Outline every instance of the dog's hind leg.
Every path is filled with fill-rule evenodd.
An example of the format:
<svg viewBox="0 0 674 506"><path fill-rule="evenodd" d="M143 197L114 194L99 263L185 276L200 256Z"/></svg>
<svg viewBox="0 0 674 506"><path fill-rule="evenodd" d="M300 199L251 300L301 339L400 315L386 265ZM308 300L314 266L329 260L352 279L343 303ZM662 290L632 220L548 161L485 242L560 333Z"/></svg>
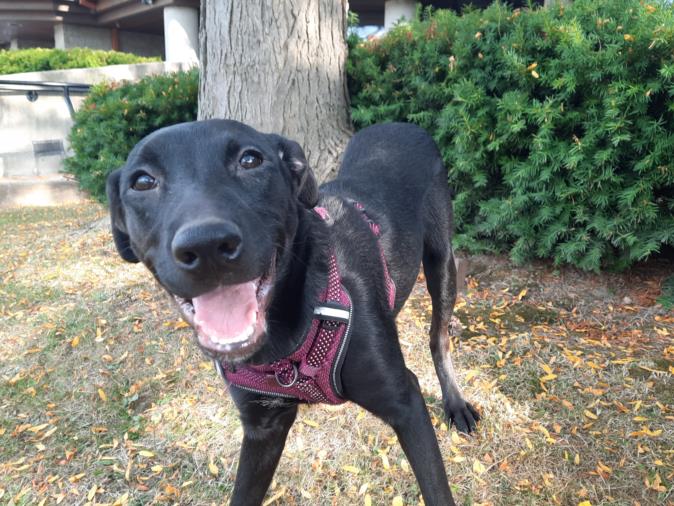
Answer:
<svg viewBox="0 0 674 506"><path fill-rule="evenodd" d="M474 431L481 416L470 403L466 402L458 384L450 352L450 342L449 327L456 298L456 270L451 243L451 231L452 221L450 195L446 184L434 186L430 192L425 210L425 231L423 259L423 266L428 288L432 301L432 317L430 333L430 347L436 372L441 386L444 412L448 420L456 425L458 430L468 433Z"/></svg>
<svg viewBox="0 0 674 506"><path fill-rule="evenodd" d="M234 488L229 506L257 506L261 504L268 489L282 453L289 430L294 422L297 411L297 404L273 406L268 405L269 399L263 401L261 397L231 386L230 392L239 410L244 433Z"/></svg>
<svg viewBox="0 0 674 506"><path fill-rule="evenodd" d="M348 380L344 387L351 393L349 398L389 424L394 430L418 481L425 504L429 506L455 506L447 478L445 467L428 411L416 376L406 368L400 351L390 350L382 357L365 354L344 363L350 372L342 378Z"/></svg>

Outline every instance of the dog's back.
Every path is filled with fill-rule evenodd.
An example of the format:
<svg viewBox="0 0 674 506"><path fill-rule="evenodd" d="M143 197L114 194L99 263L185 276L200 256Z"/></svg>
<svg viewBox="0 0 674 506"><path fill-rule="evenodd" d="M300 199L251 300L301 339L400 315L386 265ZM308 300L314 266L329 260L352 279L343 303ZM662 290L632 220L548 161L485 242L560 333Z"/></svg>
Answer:
<svg viewBox="0 0 674 506"><path fill-rule="evenodd" d="M389 123L368 127L358 132L349 143L344 155L341 168L335 181L328 184L326 188L337 187L343 192L359 195L378 207L382 206L388 210L402 207L406 213L413 212L422 202L427 191L440 174L446 182L445 171L439 151L435 143L428 133L415 125L403 123Z"/></svg>
<svg viewBox="0 0 674 506"><path fill-rule="evenodd" d="M360 131L349 142L337 178L321 186L321 194L348 198L361 203L372 218L381 225L382 232L381 243L397 288L395 313L401 308L412 288L425 252L443 250L451 254L451 233L452 219L451 196L447 183L447 177L438 148L430 135L418 126L402 123L391 123L371 126Z"/></svg>

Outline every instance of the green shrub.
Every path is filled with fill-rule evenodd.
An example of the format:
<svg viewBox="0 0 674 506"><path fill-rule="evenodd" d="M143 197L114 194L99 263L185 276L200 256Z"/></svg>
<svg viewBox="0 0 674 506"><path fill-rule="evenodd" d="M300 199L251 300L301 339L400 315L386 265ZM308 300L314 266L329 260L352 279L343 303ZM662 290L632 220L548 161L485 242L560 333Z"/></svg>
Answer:
<svg viewBox="0 0 674 506"><path fill-rule="evenodd" d="M399 26L380 40L362 43L352 38L348 67L353 119L358 128L381 121L411 121L429 129L440 146L449 171L449 181L456 191L457 245L470 251L507 250L518 263L535 256L594 270L604 267L623 268L656 252L665 244L674 245L674 9L665 0L576 0L568 8L513 10L497 3L482 11L468 11L461 17L449 11L425 12L410 26Z"/></svg>
<svg viewBox="0 0 674 506"><path fill-rule="evenodd" d="M75 123L68 138L75 155L65 160L65 170L75 176L80 186L94 198L102 202L105 200L105 179L110 172L124 163L129 152L140 139L159 128L177 123L195 120L197 112L198 70L186 72L147 77L135 83L97 85L93 88L75 117Z"/></svg>
<svg viewBox="0 0 674 506"><path fill-rule="evenodd" d="M159 58L140 57L133 54L113 51L94 50L86 48L75 48L66 50L56 49L34 48L35 49L11 50L0 50L0 75L16 73L39 71L99 67L108 65L142 63L162 60Z"/></svg>

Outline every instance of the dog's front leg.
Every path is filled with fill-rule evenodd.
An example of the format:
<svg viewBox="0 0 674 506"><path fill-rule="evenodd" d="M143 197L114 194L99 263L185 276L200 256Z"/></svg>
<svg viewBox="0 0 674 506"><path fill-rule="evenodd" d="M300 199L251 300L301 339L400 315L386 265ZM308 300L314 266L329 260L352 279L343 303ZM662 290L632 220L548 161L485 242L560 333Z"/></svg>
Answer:
<svg viewBox="0 0 674 506"><path fill-rule="evenodd" d="M288 432L294 422L297 412L297 404L292 404L270 407L268 397L266 402L259 396L231 387L232 396L239 409L244 433L235 483L230 505L235 506L259 506L262 502L271 482L283 450Z"/></svg>

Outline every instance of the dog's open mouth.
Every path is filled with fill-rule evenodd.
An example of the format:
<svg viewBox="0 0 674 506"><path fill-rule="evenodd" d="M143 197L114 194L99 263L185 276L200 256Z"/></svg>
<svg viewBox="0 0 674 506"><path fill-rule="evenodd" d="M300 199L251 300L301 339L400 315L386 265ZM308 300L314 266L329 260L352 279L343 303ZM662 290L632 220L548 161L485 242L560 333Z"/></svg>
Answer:
<svg viewBox="0 0 674 506"><path fill-rule="evenodd" d="M274 261L265 275L250 281L233 285L222 285L206 293L191 299L187 299L173 295L180 308L182 315L186 322L195 329L199 344L209 355L230 360L244 359L255 353L261 344L261 338L266 330L266 308L272 285Z"/></svg>

